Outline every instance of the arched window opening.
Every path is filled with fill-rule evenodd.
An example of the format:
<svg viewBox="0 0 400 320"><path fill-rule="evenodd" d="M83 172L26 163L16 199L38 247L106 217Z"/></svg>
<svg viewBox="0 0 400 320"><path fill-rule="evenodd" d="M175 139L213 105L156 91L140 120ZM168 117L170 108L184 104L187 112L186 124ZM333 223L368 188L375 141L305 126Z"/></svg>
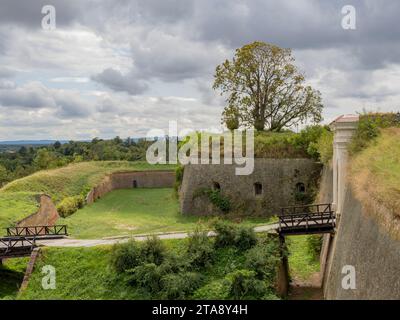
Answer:
<svg viewBox="0 0 400 320"><path fill-rule="evenodd" d="M254 184L254 192L256 196L262 195L262 184L258 182L257 182L255 183Z"/></svg>
<svg viewBox="0 0 400 320"><path fill-rule="evenodd" d="M221 190L221 187L219 183L217 182L213 182L213 190L218 191L216 190Z"/></svg>
<svg viewBox="0 0 400 320"><path fill-rule="evenodd" d="M306 189L304 183L297 183L296 186L296 191L299 193L305 193L306 191Z"/></svg>

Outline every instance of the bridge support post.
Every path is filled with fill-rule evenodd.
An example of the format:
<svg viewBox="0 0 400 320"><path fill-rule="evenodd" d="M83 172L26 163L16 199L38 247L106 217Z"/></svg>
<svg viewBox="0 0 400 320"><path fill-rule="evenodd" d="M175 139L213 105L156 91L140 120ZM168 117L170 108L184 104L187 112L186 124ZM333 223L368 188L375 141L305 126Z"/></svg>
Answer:
<svg viewBox="0 0 400 320"><path fill-rule="evenodd" d="M285 237L281 235L279 235L280 249L281 257L281 261L279 267L277 278L277 290L278 294L282 297L286 297L288 295L289 289L289 270L287 254L287 250L285 241Z"/></svg>

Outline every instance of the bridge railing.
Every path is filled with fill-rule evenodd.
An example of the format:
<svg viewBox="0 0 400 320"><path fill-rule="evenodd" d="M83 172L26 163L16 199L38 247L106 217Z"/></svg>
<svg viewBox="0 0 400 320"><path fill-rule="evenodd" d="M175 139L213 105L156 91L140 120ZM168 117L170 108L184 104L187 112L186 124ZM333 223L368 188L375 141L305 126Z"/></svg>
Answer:
<svg viewBox="0 0 400 320"><path fill-rule="evenodd" d="M8 238L9 237L29 237L52 236L67 236L68 234L66 225L56 225L52 226L37 226L15 227L10 227L6 228Z"/></svg>
<svg viewBox="0 0 400 320"><path fill-rule="evenodd" d="M335 215L331 204L314 204L312 205L296 206L281 208L281 214L278 216L279 220L279 232L284 233L303 234L333 231L336 222Z"/></svg>
<svg viewBox="0 0 400 320"><path fill-rule="evenodd" d="M0 239L0 257L5 257L20 256L29 255L32 250L36 247L36 242L35 238L31 239L24 237L20 237L15 239L7 238L9 239L1 238Z"/></svg>

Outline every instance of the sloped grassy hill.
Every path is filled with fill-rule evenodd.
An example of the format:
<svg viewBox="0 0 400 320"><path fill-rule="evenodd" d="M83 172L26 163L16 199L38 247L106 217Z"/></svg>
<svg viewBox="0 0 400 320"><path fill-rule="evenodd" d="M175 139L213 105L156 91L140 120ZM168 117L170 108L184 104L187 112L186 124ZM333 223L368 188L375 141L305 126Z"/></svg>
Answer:
<svg viewBox="0 0 400 320"><path fill-rule="evenodd" d="M159 170L174 169L175 165L151 165L145 162L111 161L99 161L95 162L83 162L56 169L40 171L29 176L14 181L8 184L0 190L0 229L11 225L36 211L38 205L36 199L36 195L43 193L49 194L56 203L67 197L86 193L94 186L98 184L106 175L114 172L138 170Z"/></svg>
<svg viewBox="0 0 400 320"><path fill-rule="evenodd" d="M376 217L381 223L396 233L400 238L400 225L399 221L400 217L400 128L390 128L382 130L379 136L365 149L353 156L351 166L351 182L357 198L363 203L367 204L371 203L380 204L387 208L391 216L382 216ZM377 210L369 210L374 213Z"/></svg>

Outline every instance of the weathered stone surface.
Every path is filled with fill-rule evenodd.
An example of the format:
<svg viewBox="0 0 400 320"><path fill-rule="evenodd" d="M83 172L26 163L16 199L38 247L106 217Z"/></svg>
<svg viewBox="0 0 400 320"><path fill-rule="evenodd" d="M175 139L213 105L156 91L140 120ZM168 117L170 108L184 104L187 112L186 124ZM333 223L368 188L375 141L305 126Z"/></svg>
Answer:
<svg viewBox="0 0 400 320"><path fill-rule="evenodd" d="M181 209L182 214L192 214L199 215L220 214L218 208L211 204L207 196L199 194L199 190L212 188L217 182L220 186L222 195L229 198L235 212L251 215L260 215L269 216L278 214L280 207L294 205L296 201L296 187L297 183L303 183L308 193L316 190L321 171L322 165L309 159L256 159L254 171L251 175L245 176L235 175L235 165L186 165L180 193ZM262 195L255 195L255 183L262 183Z"/></svg>
<svg viewBox="0 0 400 320"><path fill-rule="evenodd" d="M351 188L348 188L343 206L343 211L337 233L335 236L335 246L327 282L325 288L325 297L328 299L400 299L400 241L391 238L385 230L379 226L379 224L374 218L372 214L368 214L367 210L353 195ZM341 285L343 277L342 268L346 265L351 265L355 267L356 275L356 290L344 290Z"/></svg>

